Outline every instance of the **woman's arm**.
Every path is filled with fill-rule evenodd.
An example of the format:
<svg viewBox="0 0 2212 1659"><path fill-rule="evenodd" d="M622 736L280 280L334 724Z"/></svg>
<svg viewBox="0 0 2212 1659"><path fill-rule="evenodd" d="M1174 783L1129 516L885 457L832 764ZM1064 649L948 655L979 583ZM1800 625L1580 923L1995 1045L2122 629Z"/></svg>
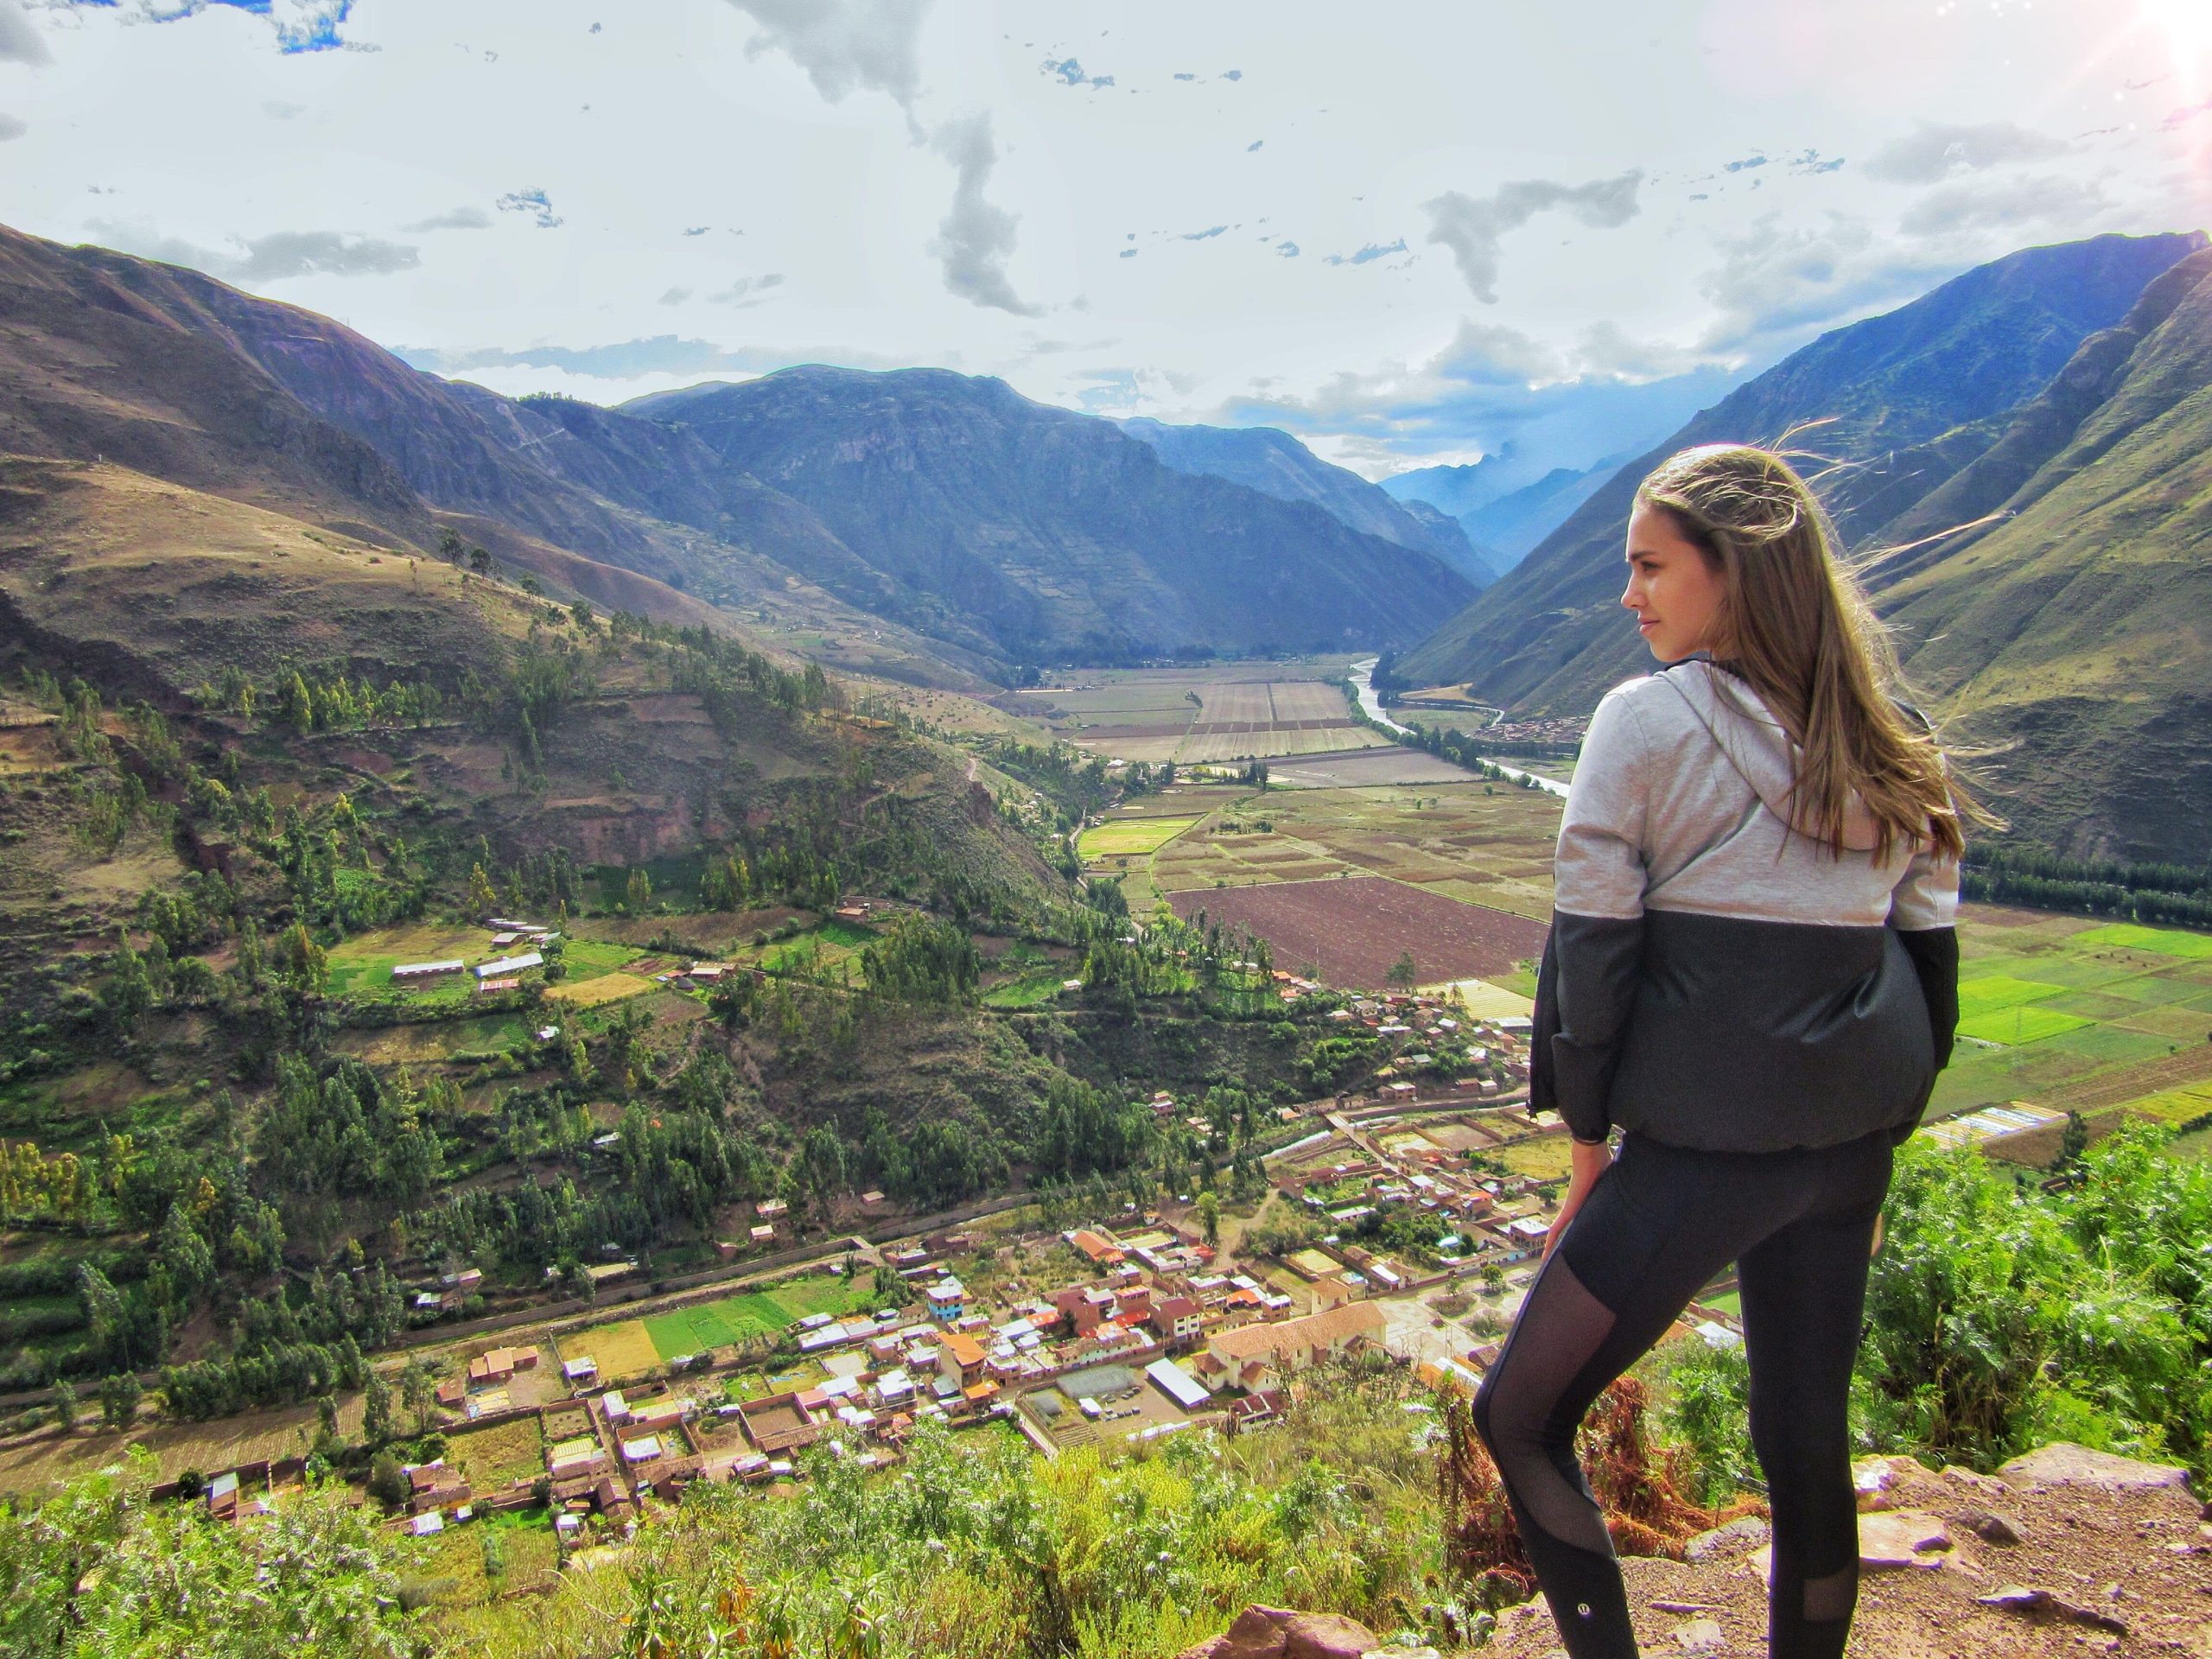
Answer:
<svg viewBox="0 0 2212 1659"><path fill-rule="evenodd" d="M1640 975L1646 870L1643 857L1649 778L1643 737L1631 705L1617 691L1600 702L1583 745L1562 822L1555 859L1555 910L1539 975L1532 1043L1530 1109L1556 1109L1580 1142L1602 1144L1608 1132L1607 1098Z"/></svg>
<svg viewBox="0 0 2212 1659"><path fill-rule="evenodd" d="M1954 1050L1960 1013L1958 986L1960 957L1955 927L1960 882L1960 864L1924 848L1916 853L1893 893L1890 923L1912 964L1929 1018L1936 1070L1939 1074L1948 1065ZM1927 1103L1924 1099L1895 1134L1900 1143L1916 1129Z"/></svg>

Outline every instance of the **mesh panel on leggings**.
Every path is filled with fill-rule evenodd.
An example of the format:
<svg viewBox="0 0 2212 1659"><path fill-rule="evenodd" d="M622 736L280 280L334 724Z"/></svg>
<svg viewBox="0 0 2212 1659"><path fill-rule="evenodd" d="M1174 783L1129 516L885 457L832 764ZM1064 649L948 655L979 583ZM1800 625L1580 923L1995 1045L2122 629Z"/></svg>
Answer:
<svg viewBox="0 0 2212 1659"><path fill-rule="evenodd" d="M1573 1454L1574 1421L1555 1422L1559 1403L1612 1330L1616 1317L1576 1277L1562 1255L1556 1255L1542 1268L1517 1319L1510 1341L1486 1389L1484 1433L1504 1482L1535 1522L1554 1538L1595 1554L1611 1556L1611 1546L1600 1511L1587 1492Z"/></svg>
<svg viewBox="0 0 2212 1659"><path fill-rule="evenodd" d="M1857 1587L1857 1568L1853 1566L1834 1573L1805 1580L1802 1586L1802 1618L1809 1624L1827 1624L1849 1618L1854 1610Z"/></svg>

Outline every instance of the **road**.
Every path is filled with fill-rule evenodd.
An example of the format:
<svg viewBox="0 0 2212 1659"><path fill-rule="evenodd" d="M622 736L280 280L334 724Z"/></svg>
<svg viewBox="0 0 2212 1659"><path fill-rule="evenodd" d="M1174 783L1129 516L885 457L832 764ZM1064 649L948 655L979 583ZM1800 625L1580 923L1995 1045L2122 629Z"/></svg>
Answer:
<svg viewBox="0 0 2212 1659"><path fill-rule="evenodd" d="M1351 664L1351 672L1360 707L1372 719L1391 733L1413 736L1413 729L1389 718L1372 684L1371 675L1380 658L1371 658ZM1564 799L1569 792L1567 785L1485 758L1484 763L1511 781L1529 783L1541 791Z"/></svg>

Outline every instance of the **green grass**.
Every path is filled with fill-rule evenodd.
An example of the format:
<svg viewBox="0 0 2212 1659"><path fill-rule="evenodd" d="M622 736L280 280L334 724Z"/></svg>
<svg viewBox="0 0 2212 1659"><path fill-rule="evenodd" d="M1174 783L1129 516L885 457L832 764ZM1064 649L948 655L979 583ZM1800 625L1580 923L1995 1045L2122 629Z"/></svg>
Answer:
<svg viewBox="0 0 2212 1659"><path fill-rule="evenodd" d="M1086 859L1120 855L1135 856L1151 855L1198 821L1195 817L1130 818L1105 823L1084 831L1078 842L1078 852Z"/></svg>
<svg viewBox="0 0 2212 1659"><path fill-rule="evenodd" d="M1055 967L1026 975L985 992L981 999L983 1007L1014 1010L1039 1006L1057 996L1065 980L1076 976Z"/></svg>
<svg viewBox="0 0 2212 1659"><path fill-rule="evenodd" d="M1959 988L1961 1013L1963 1019L1971 1019L2059 995L2067 988L2059 985L2014 978L1999 973L1962 979Z"/></svg>
<svg viewBox="0 0 2212 1659"><path fill-rule="evenodd" d="M2005 1006L1961 1020L1958 1029L1961 1035L2014 1046L2033 1043L2085 1027L2092 1023L2083 1018L2028 1006Z"/></svg>
<svg viewBox="0 0 2212 1659"><path fill-rule="evenodd" d="M617 970L645 954L633 947L618 943L571 938L563 942L563 957L571 980L584 979Z"/></svg>
<svg viewBox="0 0 2212 1659"><path fill-rule="evenodd" d="M2212 934L2150 927L2134 924L2114 924L2089 930L2074 936L2073 943L2080 945L2116 947L2140 950L2185 959L2212 959Z"/></svg>
<svg viewBox="0 0 2212 1659"><path fill-rule="evenodd" d="M760 1336L777 1336L800 1319L822 1313L841 1315L873 1306L873 1287L825 1274L786 1281L768 1291L750 1291L644 1319L645 1330L664 1361L710 1348L732 1346Z"/></svg>

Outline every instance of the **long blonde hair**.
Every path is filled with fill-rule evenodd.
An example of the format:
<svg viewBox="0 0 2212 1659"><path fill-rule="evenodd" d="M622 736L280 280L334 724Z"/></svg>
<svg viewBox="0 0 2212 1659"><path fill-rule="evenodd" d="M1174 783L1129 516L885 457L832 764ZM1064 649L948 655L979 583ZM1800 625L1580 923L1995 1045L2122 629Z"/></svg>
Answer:
<svg viewBox="0 0 2212 1659"><path fill-rule="evenodd" d="M1797 749L1790 809L1798 825L1840 850L1853 792L1874 820L1878 858L1901 840L1955 858L1963 852L1963 816L1984 817L1948 774L1934 735L1891 698L1900 676L1887 636L1836 550L1835 534L1811 488L1779 454L1748 444L1714 444L1681 451L1662 464L1638 486L1636 505L1663 512L1726 584L1710 639L1713 655L1745 678L1780 721Z"/></svg>

